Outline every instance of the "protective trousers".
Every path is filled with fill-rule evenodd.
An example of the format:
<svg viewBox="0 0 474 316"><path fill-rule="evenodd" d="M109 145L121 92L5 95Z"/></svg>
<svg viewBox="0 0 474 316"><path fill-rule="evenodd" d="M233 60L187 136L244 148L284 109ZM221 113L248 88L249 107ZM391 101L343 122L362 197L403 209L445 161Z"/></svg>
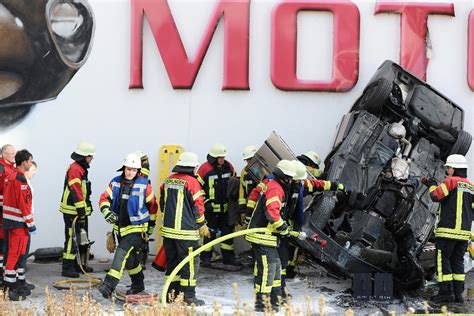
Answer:
<svg viewBox="0 0 474 316"><path fill-rule="evenodd" d="M464 267L464 255L467 250L467 241L453 240L455 239L435 238L435 244L437 252L437 275L439 290L439 294L455 294L455 296L461 296L464 290L464 282L465 278Z"/></svg>
<svg viewBox="0 0 474 316"><path fill-rule="evenodd" d="M222 236L228 235L234 232L234 225L229 225L228 214L227 212L222 213L205 210L205 217L207 221L207 224L211 231L211 238L204 238L204 244L209 242L216 238L217 232L220 231ZM235 255L234 250L233 239L229 239L221 243L221 250L224 264L236 261L235 260ZM201 253L201 260L204 262L210 262L212 257L212 247Z"/></svg>
<svg viewBox="0 0 474 316"><path fill-rule="evenodd" d="M111 267L104 280L104 283L106 283L114 290L122 277L125 269L126 269L132 281L132 287L138 287L143 286L144 275L140 261L139 253L144 245L145 241L143 238L141 233L131 233L122 237L118 236L118 241L119 243L115 253Z"/></svg>
<svg viewBox="0 0 474 316"><path fill-rule="evenodd" d="M5 265L4 278L4 282L10 286L16 283L17 279L17 274L18 264L21 258L26 256L26 252L29 239L29 233L27 228L16 228L12 229L9 229L4 232L8 234L8 250L7 257ZM22 274L22 280L24 280L24 271Z"/></svg>
<svg viewBox="0 0 474 316"><path fill-rule="evenodd" d="M73 222L76 215L64 214L63 213L63 217L65 226L65 239L63 257L63 270L69 270L76 271L76 267L77 263L76 261L77 251L77 245L74 244L73 232L75 230L76 235L75 238L78 243L80 240L80 231L83 227L88 233L88 218L86 215L85 221L81 222L77 219L73 229ZM79 246L79 250L81 257L86 255L87 251L87 246Z"/></svg>
<svg viewBox="0 0 474 316"><path fill-rule="evenodd" d="M277 248L265 246L254 243L252 248L254 252L256 263L256 275L254 278L254 289L256 293L256 298L255 307L260 308L264 307L264 296L270 295L271 302L273 306L278 305L278 297L281 297L281 264Z"/></svg>
<svg viewBox="0 0 474 316"><path fill-rule="evenodd" d="M182 291L186 299L187 298L195 298L196 277L198 272L199 262L199 257L194 258L190 258L190 262L181 269L179 274L172 279L168 290L167 297L168 301L172 301ZM165 280L168 280L175 267L193 251L199 248L200 244L199 240L182 240L167 238L163 238L163 242L167 261L165 276Z"/></svg>
<svg viewBox="0 0 474 316"><path fill-rule="evenodd" d="M286 287L286 274L289 261L290 253L290 245L289 238L285 237L281 237L280 240L278 248L278 253L281 263L281 285L282 297L286 297L287 292Z"/></svg>

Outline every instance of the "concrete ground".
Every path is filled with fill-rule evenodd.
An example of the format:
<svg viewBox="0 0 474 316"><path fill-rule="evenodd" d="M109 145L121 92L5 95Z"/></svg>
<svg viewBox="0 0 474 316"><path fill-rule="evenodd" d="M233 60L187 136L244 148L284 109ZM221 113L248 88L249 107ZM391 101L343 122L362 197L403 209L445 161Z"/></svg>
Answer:
<svg viewBox="0 0 474 316"><path fill-rule="evenodd" d="M301 266L295 279L289 280L288 285L290 293L293 297L293 308L302 311L312 310L315 314L319 313L321 295L324 297L324 314L343 315L346 310L350 308L357 314L386 315L391 311L398 313L406 313L410 307L422 314L426 308L424 304L427 298L435 292L436 286L432 284L416 293L407 293L401 297L388 302L379 302L375 301L361 302L355 301L350 294L351 280L342 280L331 277L321 268L305 266ZM250 267L238 272L230 272L202 268L199 273L198 279L197 296L205 301L206 305L198 309L199 311L212 312L214 302L220 303L223 314L232 314L236 303L235 292L237 292L241 303L253 304L252 275ZM61 269L60 263L52 263L46 264L30 262L28 266L27 279L37 286L30 297L24 302L14 303L26 306L36 305L39 311L44 310L45 287L51 287L54 281L62 279L60 275ZM466 279L466 294L468 298L463 306L456 305L448 306L449 310L457 313L474 314L474 271L470 271ZM152 293L160 293L164 282L164 273L157 271L148 264L145 274L145 280L147 292ZM95 270L95 275L103 278L110 263L100 263L92 260L91 265ZM92 295L103 307L110 308L113 303L109 300L103 299L97 289L92 289ZM130 283L129 276L125 276L118 288L125 290L126 285ZM440 312L440 307L430 307L430 312ZM121 311L121 304L115 304L116 311ZM237 284L237 291L233 291L233 284ZM50 289L52 293L60 292L54 289ZM77 293L85 293L83 290Z"/></svg>

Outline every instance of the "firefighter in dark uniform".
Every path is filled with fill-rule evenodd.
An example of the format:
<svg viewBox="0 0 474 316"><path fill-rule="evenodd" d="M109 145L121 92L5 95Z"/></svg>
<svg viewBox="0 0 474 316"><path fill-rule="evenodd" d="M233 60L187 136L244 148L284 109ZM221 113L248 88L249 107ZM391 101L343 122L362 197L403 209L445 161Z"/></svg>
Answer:
<svg viewBox="0 0 474 316"><path fill-rule="evenodd" d="M270 296L271 303L274 310L278 311L278 297L281 297L281 263L277 249L279 241L279 237L288 236L290 232L286 223L281 217L280 211L288 199L288 195L292 179L296 174L294 165L291 161L285 160L281 160L277 165L272 172L273 176L263 188L254 210L248 226L249 229L264 227L268 228L268 232L248 234L245 239L252 244L254 255L256 262L256 272L254 275L254 290L256 294L255 311L264 311L264 296Z"/></svg>
<svg viewBox="0 0 474 316"><path fill-rule="evenodd" d="M239 209L241 210L241 213L245 213L247 206L247 202L248 196L253 189L255 188L258 183L255 182L252 177L248 174L247 169L248 164L258 149L254 146L246 146L243 150L243 159L247 165L242 169L240 176L239 197L238 201L239 205Z"/></svg>
<svg viewBox="0 0 474 316"><path fill-rule="evenodd" d="M221 144L213 144L207 156L207 162L201 165L197 171L198 179L205 193L205 218L211 231L211 238L204 238L204 243L208 243L215 238L219 230L223 236L234 232L234 226L229 225L228 210L227 187L230 178L235 176L235 170L231 163L224 159L227 154L225 146ZM241 264L237 262L235 258L233 240L231 239L221 243L221 250L223 258L223 264L241 268ZM211 267L212 249L209 249L201 253L201 266L206 267Z"/></svg>
<svg viewBox="0 0 474 316"><path fill-rule="evenodd" d="M436 296L431 297L431 301L439 303L446 302L452 302L463 303L464 282L465 278L463 259L464 255L467 250L467 244L471 235L471 229L474 198L474 185L467 180L467 173L468 165L465 157L461 155L455 154L448 157L445 165L447 176L438 187L435 179L430 179L427 183L433 201L440 202L438 214L438 221L435 230L435 243L437 251L437 275L439 291Z"/></svg>
<svg viewBox="0 0 474 316"><path fill-rule="evenodd" d="M144 281L144 276L139 258L139 254L148 238L153 233L155 226L157 208L158 208L155 197L148 179L139 176L141 165L140 157L135 154L129 154L125 159L123 166L117 171L122 171L121 175L114 178L100 198L100 209L107 222L114 225L114 230L119 243L111 267L104 280L99 286L99 290L104 298L110 298L123 275L124 269L126 269L132 281L131 288L127 291L127 295L140 293L145 290Z"/></svg>
<svg viewBox="0 0 474 316"><path fill-rule="evenodd" d="M200 246L200 236L210 238L210 233L205 221L204 212L204 193L195 173L196 169L199 164L197 155L190 152L185 152L180 155L175 166L172 170L173 174L164 181L160 190L160 208L163 213L163 222L162 233L167 261L165 279L167 279L176 266L194 250ZM188 264L181 269L180 273L170 284L167 295L169 302L181 291L184 295L184 301L189 304L204 305L204 301L196 298L195 293L196 281L199 264L199 258L191 258Z"/></svg>
<svg viewBox="0 0 474 316"><path fill-rule="evenodd" d="M60 212L62 212L65 225L65 238L62 267L62 276L70 278L78 278L81 270L77 263L77 258L76 247L73 242L73 223L76 216L78 218L75 223L75 227L76 235L78 235L82 227L88 232L88 218L92 212L92 208L90 199L91 191L91 186L88 177L88 170L95 154L95 147L91 144L82 141L71 155L71 157L74 161L69 167L66 173L63 192L60 205ZM85 256L87 253L87 247L79 246L80 256ZM86 273L94 270L90 267L83 267Z"/></svg>

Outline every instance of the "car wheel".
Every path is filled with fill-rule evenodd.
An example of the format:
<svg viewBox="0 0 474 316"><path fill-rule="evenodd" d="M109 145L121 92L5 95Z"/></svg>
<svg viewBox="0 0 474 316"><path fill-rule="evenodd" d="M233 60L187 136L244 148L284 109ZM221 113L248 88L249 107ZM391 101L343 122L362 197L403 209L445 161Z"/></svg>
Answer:
<svg viewBox="0 0 474 316"><path fill-rule="evenodd" d="M471 145L472 141L472 135L469 133L463 130L461 130L458 135L458 137L451 150L450 154L455 154L466 155Z"/></svg>
<svg viewBox="0 0 474 316"><path fill-rule="evenodd" d="M332 195L326 194L322 194L316 202L312 209L311 224L314 228L321 229L326 225L336 204L335 200Z"/></svg>
<svg viewBox="0 0 474 316"><path fill-rule="evenodd" d="M388 80L384 78L381 78L371 84L366 88L358 106L358 110L365 110L373 114L378 114L380 111L384 103L389 96L392 90L392 83Z"/></svg>

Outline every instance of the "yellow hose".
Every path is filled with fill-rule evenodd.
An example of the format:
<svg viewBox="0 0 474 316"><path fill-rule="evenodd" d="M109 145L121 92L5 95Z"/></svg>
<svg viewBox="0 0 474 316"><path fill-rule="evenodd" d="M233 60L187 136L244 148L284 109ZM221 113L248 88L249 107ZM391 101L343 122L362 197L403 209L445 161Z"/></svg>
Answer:
<svg viewBox="0 0 474 316"><path fill-rule="evenodd" d="M161 298L162 306L166 308L166 302L167 292L171 282L177 274L183 267L183 266L189 262L191 258L193 258L198 255L205 250L214 246L215 245L232 238L252 233L256 233L269 232L268 228L264 227L265 228L254 228L238 231L218 238L206 244L195 250L191 253L177 265L170 275L165 283L161 294Z"/></svg>

